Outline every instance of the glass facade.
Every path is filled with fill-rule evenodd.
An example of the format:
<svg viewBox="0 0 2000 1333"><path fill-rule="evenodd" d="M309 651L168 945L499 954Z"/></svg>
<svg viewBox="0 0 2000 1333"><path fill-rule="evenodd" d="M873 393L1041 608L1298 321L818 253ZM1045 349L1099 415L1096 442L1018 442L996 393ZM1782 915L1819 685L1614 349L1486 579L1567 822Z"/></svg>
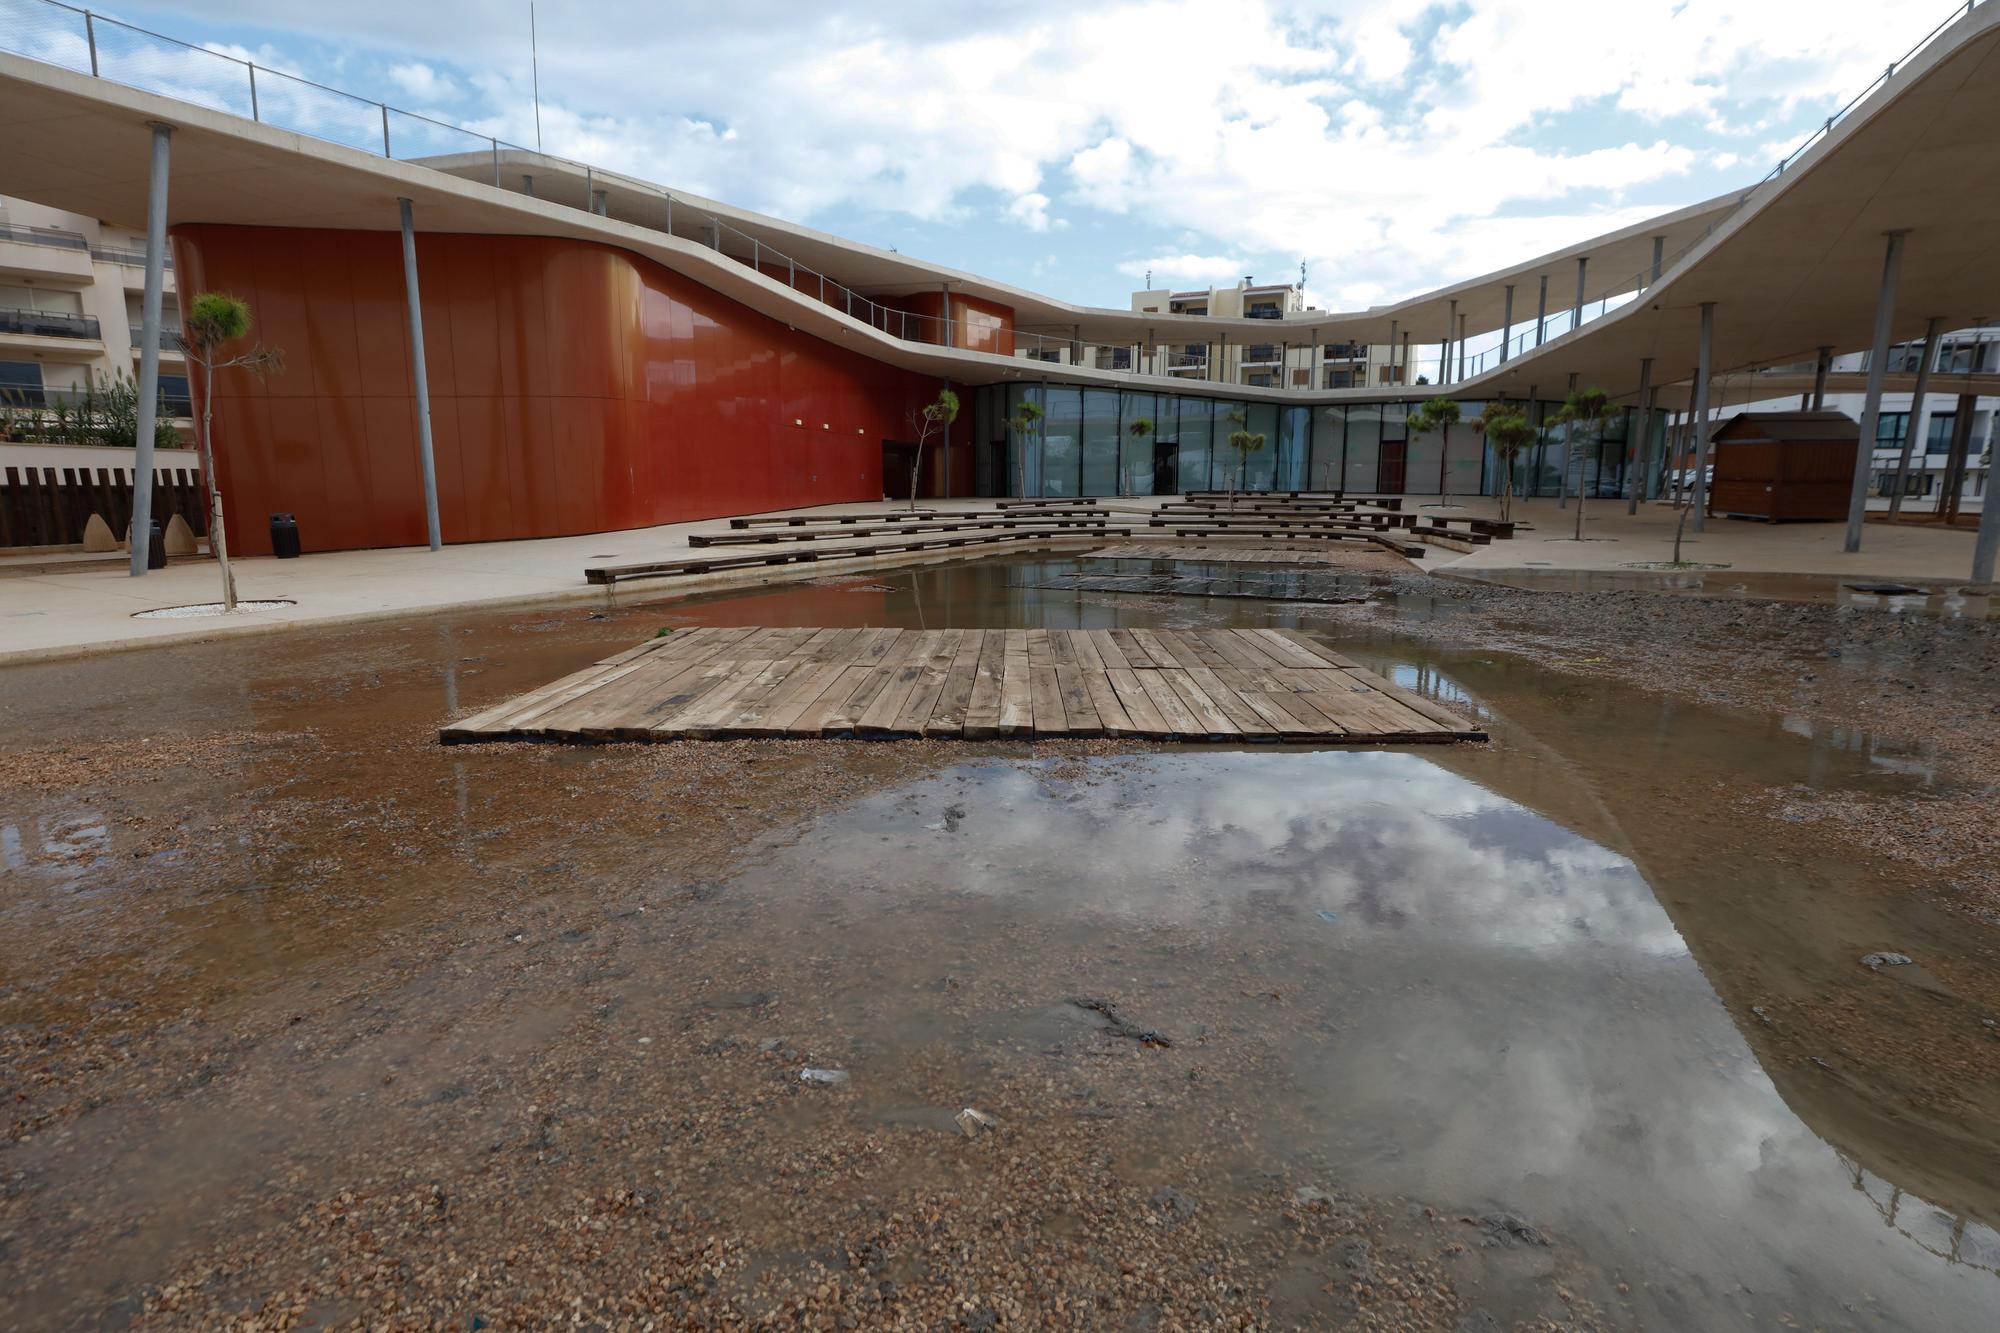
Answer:
<svg viewBox="0 0 2000 1333"><path fill-rule="evenodd" d="M1462 420L1449 431L1410 436L1406 424L1410 404L1399 402L1302 406L1157 392L1038 383L987 386L973 391L977 494L1114 497L1226 489L1232 481L1249 490L1333 490L1462 495L1494 494L1501 483L1502 466L1471 423L1487 404L1461 401ZM1622 495L1632 414L1624 413L1601 432L1577 429L1573 456L1563 427L1546 425L1560 404L1544 400L1526 405L1541 434L1514 461L1515 494L1554 498L1566 475L1571 494L1580 480L1594 498ZM1641 461L1651 496L1663 476L1665 413L1655 413L1651 445ZM1024 402L1035 402L1045 414L1020 441L1005 424ZM1242 457L1228 445L1228 435L1239 428L1265 437L1263 447ZM1143 420L1151 429L1135 433L1132 426Z"/></svg>

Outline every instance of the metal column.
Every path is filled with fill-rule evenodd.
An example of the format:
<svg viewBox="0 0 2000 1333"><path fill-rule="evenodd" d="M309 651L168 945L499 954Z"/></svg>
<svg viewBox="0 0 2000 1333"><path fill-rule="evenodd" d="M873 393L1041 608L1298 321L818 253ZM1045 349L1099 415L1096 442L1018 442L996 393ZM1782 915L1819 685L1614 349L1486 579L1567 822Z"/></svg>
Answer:
<svg viewBox="0 0 2000 1333"><path fill-rule="evenodd" d="M1650 278L1647 285L1648 289L1657 284L1662 271L1664 236L1655 236L1653 240L1653 252L1650 273Z"/></svg>
<svg viewBox="0 0 2000 1333"><path fill-rule="evenodd" d="M1653 393L1651 378L1653 360L1645 357L1641 362L1638 410L1631 423L1626 482L1628 515L1635 515L1644 485L1645 466L1648 449Z"/></svg>
<svg viewBox="0 0 2000 1333"><path fill-rule="evenodd" d="M1696 374L1694 413L1692 420L1695 436L1692 468L1693 482L1694 527L1697 532L1705 531L1707 495L1707 480L1709 400L1711 389L1714 302L1707 302L1700 305L1700 329L1698 363Z"/></svg>
<svg viewBox="0 0 2000 1333"><path fill-rule="evenodd" d="M155 463L154 444L158 391L171 126L155 122L151 127L153 132L149 183L147 240L142 317L140 374L137 392L135 455L130 534L130 574L136 578L147 573ZM213 385L203 385L204 392L212 392Z"/></svg>
<svg viewBox="0 0 2000 1333"><path fill-rule="evenodd" d="M1811 396L1811 410L1816 411L1824 410L1824 402L1826 382L1830 367L1832 348L1828 346L1821 346L1817 350L1814 387Z"/></svg>
<svg viewBox="0 0 2000 1333"><path fill-rule="evenodd" d="M1503 339L1500 346L1499 363L1504 364L1508 361L1510 354L1508 345L1511 337L1511 328L1513 317L1514 285L1507 284L1504 291Z"/></svg>
<svg viewBox="0 0 2000 1333"><path fill-rule="evenodd" d="M1440 346L1440 363L1437 383L1441 386L1447 383L1449 379L1450 358L1454 332L1458 324L1457 309L1457 300L1449 301L1449 311L1446 330Z"/></svg>
<svg viewBox="0 0 2000 1333"><path fill-rule="evenodd" d="M1541 275L1538 300L1535 346L1540 347L1544 343L1548 287L1548 279L1546 275Z"/></svg>
<svg viewBox="0 0 2000 1333"><path fill-rule="evenodd" d="M1873 441L1877 438L1882 390L1886 369L1902 251L1906 231L1899 230L1888 233L1868 370L1867 386L1851 490L1844 550L1850 554L1860 551L1865 519L1867 484L1872 468Z"/></svg>
<svg viewBox="0 0 2000 1333"><path fill-rule="evenodd" d="M1899 514L1903 502L1907 475L1917 432L1922 420L1924 400L1938 348L1937 340L1942 320L1933 316L1928 322L1923 342L1923 352L1914 389L1890 496L1889 515L1892 520ZM1860 443L1863 449L1872 451L1875 442L1865 439Z"/></svg>
<svg viewBox="0 0 2000 1333"><path fill-rule="evenodd" d="M1399 383L1397 372L1397 359L1398 321L1392 319L1388 355L1389 383L1394 384ZM1364 367L1364 383L1367 377Z"/></svg>
<svg viewBox="0 0 2000 1333"><path fill-rule="evenodd" d="M1461 314L1458 320L1456 350L1457 365L1454 381L1461 382L1465 379L1466 361L1466 329L1467 315Z"/></svg>
<svg viewBox="0 0 2000 1333"><path fill-rule="evenodd" d="M1978 527L1970 581L1977 584L1991 584L1995 579L1996 557L2000 555L2000 497L1995 497L1994 484L2000 477L2000 466L1989 466L1982 512Z"/></svg>
<svg viewBox="0 0 2000 1333"><path fill-rule="evenodd" d="M441 549L441 537L417 264L412 215L412 200L399 196L399 205L412 369L418 417L420 456L429 547L434 551Z"/></svg>
<svg viewBox="0 0 2000 1333"><path fill-rule="evenodd" d="M1586 288L1587 257L1579 257L1577 264L1577 286L1573 314L1572 331L1580 328Z"/></svg>

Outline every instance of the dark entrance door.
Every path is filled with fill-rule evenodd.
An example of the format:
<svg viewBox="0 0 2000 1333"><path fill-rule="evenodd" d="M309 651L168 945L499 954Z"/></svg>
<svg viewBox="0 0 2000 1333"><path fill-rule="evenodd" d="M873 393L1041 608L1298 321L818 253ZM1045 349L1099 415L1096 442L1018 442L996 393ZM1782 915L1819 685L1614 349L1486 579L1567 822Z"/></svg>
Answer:
<svg viewBox="0 0 2000 1333"><path fill-rule="evenodd" d="M1402 493L1405 488L1405 468L1407 444L1403 441L1382 441L1379 448L1377 490L1384 493Z"/></svg>
<svg viewBox="0 0 2000 1333"><path fill-rule="evenodd" d="M1153 495L1172 495L1178 493L1178 446L1176 442L1156 441L1154 447L1153 474Z"/></svg>
<svg viewBox="0 0 2000 1333"><path fill-rule="evenodd" d="M912 498L912 470L916 457L916 444L884 440L882 445L883 491L886 498L907 500Z"/></svg>

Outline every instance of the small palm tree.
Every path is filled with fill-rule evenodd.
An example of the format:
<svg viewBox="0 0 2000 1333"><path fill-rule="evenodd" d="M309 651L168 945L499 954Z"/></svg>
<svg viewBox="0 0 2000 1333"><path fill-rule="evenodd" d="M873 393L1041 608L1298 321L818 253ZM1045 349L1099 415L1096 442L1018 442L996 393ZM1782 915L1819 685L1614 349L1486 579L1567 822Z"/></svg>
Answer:
<svg viewBox="0 0 2000 1333"><path fill-rule="evenodd" d="M1136 447L1143 447L1143 442L1152 435L1155 429L1155 424L1152 419L1142 416L1131 421L1127 427L1127 432L1133 439ZM1124 493L1125 477L1121 468L1118 482L1120 495Z"/></svg>
<svg viewBox="0 0 2000 1333"><path fill-rule="evenodd" d="M202 401L197 427L197 440L210 508L209 539L221 571L225 612L234 610L238 599L228 557L222 504L217 478L211 428L216 371L241 367L262 376L283 370L281 351L258 344L227 359L220 354L224 345L246 337L251 327L248 303L226 293L208 292L196 296L185 319L186 357L203 372L191 382L198 385Z"/></svg>
<svg viewBox="0 0 2000 1333"><path fill-rule="evenodd" d="M1025 498L1028 494L1026 486L1026 445L1044 414L1043 410L1036 402L1023 398L1014 413L1003 422L1005 428L1014 439L1017 468L1017 494Z"/></svg>
<svg viewBox="0 0 2000 1333"><path fill-rule="evenodd" d="M1594 441L1601 441L1604 429L1621 414L1622 409L1612 404L1608 393L1600 387L1571 392L1554 418L1555 422L1564 426L1570 437L1570 448L1566 452L1565 472L1573 461L1577 470L1577 502L1574 539L1580 541L1584 538L1585 489L1581 456L1575 440L1575 430L1579 426L1591 432Z"/></svg>
<svg viewBox="0 0 2000 1333"><path fill-rule="evenodd" d="M1239 428L1228 435L1227 444L1237 454L1237 471L1229 477L1229 507L1233 513L1240 477L1247 472L1247 459L1249 455L1260 451L1266 445L1266 436L1261 433L1254 433Z"/></svg>
<svg viewBox="0 0 2000 1333"><path fill-rule="evenodd" d="M1426 401L1408 420L1408 428L1417 434L1425 434L1435 430L1441 432L1440 495L1445 491L1445 468L1449 445L1449 428L1462 420L1460 404L1452 399L1440 396Z"/></svg>
<svg viewBox="0 0 2000 1333"><path fill-rule="evenodd" d="M1493 449L1503 468L1503 482L1500 492L1500 521L1511 521L1511 509L1514 461L1524 448L1536 438L1537 431L1528 421L1522 407L1504 400L1493 400L1471 423Z"/></svg>
<svg viewBox="0 0 2000 1333"><path fill-rule="evenodd" d="M934 429L941 435L948 431L960 412L960 401L954 390L941 389L935 400L920 410L920 425L916 450L913 459L909 507L915 510L924 446Z"/></svg>

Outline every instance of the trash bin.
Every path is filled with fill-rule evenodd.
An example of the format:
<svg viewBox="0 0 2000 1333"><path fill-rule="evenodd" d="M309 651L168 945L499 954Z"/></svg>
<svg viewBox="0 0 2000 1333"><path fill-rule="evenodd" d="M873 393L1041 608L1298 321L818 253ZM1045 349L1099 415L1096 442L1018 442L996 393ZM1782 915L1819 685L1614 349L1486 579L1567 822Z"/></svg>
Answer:
<svg viewBox="0 0 2000 1333"><path fill-rule="evenodd" d="M147 568L152 571L167 568L167 562L164 537L162 526L157 520L149 522Z"/></svg>
<svg viewBox="0 0 2000 1333"><path fill-rule="evenodd" d="M301 552L299 532L295 516L290 513L275 513L270 516L270 537L273 553L277 558L286 559L298 558Z"/></svg>

